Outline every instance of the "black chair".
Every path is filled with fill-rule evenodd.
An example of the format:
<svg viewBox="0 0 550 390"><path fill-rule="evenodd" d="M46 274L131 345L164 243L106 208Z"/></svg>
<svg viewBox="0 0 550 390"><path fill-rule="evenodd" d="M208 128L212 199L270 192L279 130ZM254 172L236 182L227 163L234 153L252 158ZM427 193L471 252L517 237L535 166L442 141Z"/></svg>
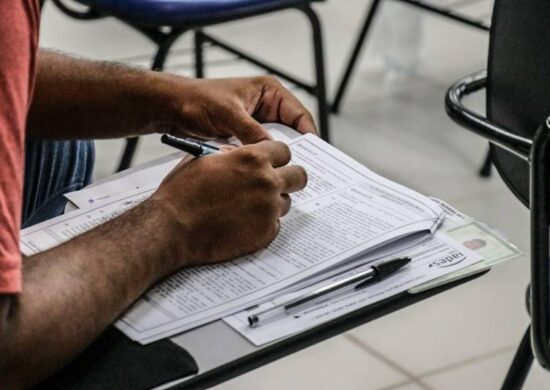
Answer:
<svg viewBox="0 0 550 390"><path fill-rule="evenodd" d="M318 102L318 123L321 137L329 141L329 112L326 95L325 69L321 25L316 13L310 4L321 0L162 0L52 0L57 7L68 16L81 20L93 20L108 16L114 17L146 36L158 47L152 62L152 69L162 71L171 47L185 32L194 32L195 75L199 78L204 77L204 60L203 53L207 44L218 47L289 82L316 97ZM231 45L205 32L203 28L213 25L281 11L294 8L304 14L311 27L312 34L313 54L315 66L315 83L310 84ZM119 164L117 171L129 168L137 147L138 138L129 138Z"/></svg>
<svg viewBox="0 0 550 390"><path fill-rule="evenodd" d="M550 280L549 264L550 182L550 71L547 59L550 55L550 2L546 0L496 0L493 15L487 71L464 78L450 88L446 97L446 106L449 116L457 123L489 140L492 159L500 175L517 198L531 210L531 283L527 293L527 307L531 317L531 322L520 344L503 385L502 389L518 389L522 387L533 361L533 353L541 366L550 370L549 288ZM462 97L486 88L487 117L477 114L462 104Z"/></svg>

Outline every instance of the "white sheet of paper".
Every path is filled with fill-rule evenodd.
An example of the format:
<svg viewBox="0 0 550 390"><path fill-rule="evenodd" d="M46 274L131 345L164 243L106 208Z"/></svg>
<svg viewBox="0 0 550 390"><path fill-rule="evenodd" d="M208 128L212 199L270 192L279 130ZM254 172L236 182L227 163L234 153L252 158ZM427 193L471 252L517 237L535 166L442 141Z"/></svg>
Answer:
<svg viewBox="0 0 550 390"><path fill-rule="evenodd" d="M128 192L109 199L105 201L96 203L92 206L81 210L76 210L22 230L20 236L20 248L22 253L29 256L54 247L99 225L123 213L141 202L151 195L156 187L145 187Z"/></svg>
<svg viewBox="0 0 550 390"><path fill-rule="evenodd" d="M182 159L185 153L176 153L161 159L160 163L134 172L106 182L88 187L82 190L68 193L63 195L68 199L79 209L87 208L95 204L104 202L125 193L144 188L149 188L158 187L164 178Z"/></svg>
<svg viewBox="0 0 550 390"><path fill-rule="evenodd" d="M393 253L384 259L402 256L409 256L413 259L411 263L381 283L371 285L361 290L348 292L313 305L302 311L289 316L284 314L256 328L249 327L247 318L250 314L283 303L341 278L370 267L372 263L367 255L365 260L366 265L299 291L284 295L250 310L246 310L228 317L223 320L257 346L303 331L330 320L408 290L412 287L450 272L467 267L480 261L481 257L451 239L443 233L438 231L432 237L413 248L407 247L403 248L398 244L393 244Z"/></svg>

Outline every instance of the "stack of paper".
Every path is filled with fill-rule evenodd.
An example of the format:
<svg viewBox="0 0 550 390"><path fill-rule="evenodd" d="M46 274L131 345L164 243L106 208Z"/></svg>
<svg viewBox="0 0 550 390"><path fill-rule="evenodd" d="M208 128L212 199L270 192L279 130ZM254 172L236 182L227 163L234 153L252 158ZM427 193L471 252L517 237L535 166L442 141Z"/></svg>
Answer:
<svg viewBox="0 0 550 390"><path fill-rule="evenodd" d="M334 276L329 281L335 281L367 267L383 259L405 256L410 256L413 260L408 270L386 279L383 283L374 284L363 290L353 291L334 298L311 305L302 311L291 315L284 315L261 326L253 328L248 325L248 317L252 314L289 301L324 285L328 282L320 279L315 284L283 293L263 304L224 318L224 321L256 345L260 345L301 332L328 321L403 292L418 293L484 270L491 266L503 261L509 260L520 255L519 249L500 237L495 232L470 218L463 215L437 199L448 213L444 224L434 235L417 237L409 241L401 240L364 257L356 262L365 265ZM472 242L478 242L477 247L468 244Z"/></svg>
<svg viewBox="0 0 550 390"><path fill-rule="evenodd" d="M308 135L290 139L274 134L289 143L293 156L292 164L304 165L309 175L309 187L293 196L293 208L283 219L278 237L263 251L225 263L184 269L153 288L130 309L115 325L131 338L144 344L182 332L226 316L226 321L255 343L260 344L292 333L341 313L341 309L319 317L319 308L304 313L301 328L292 323L279 322L276 327L260 327L260 333L245 327L246 309L257 305L269 306L322 285L329 278L336 279L370 265L374 262L402 255L413 256L413 264L397 273L386 282L366 289L360 293L343 299L342 304L349 309L357 308L367 303L387 297L480 261L481 257L437 230L446 214L438 202L375 174L348 156L316 137ZM150 195L177 161L175 157L130 176L120 178L67 196L81 209L24 230L21 236L22 251L29 255L56 245L118 215ZM136 177L150 172L155 169L154 179L136 184Z"/></svg>

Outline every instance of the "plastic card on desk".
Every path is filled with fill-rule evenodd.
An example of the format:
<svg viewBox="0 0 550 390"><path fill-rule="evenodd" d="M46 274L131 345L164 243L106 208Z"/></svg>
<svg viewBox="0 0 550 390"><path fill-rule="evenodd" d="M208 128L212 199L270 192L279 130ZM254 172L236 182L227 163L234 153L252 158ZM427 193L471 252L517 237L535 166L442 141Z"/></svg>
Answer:
<svg viewBox="0 0 550 390"><path fill-rule="evenodd" d="M491 267L516 258L523 254L521 250L513 244L504 239L502 236L488 227L474 220L470 220L458 226L447 227L444 231L449 237L467 247L471 250L477 253L482 257L482 261L477 264L456 271L440 277L426 283L414 287L408 290L409 293L420 293L484 271Z"/></svg>

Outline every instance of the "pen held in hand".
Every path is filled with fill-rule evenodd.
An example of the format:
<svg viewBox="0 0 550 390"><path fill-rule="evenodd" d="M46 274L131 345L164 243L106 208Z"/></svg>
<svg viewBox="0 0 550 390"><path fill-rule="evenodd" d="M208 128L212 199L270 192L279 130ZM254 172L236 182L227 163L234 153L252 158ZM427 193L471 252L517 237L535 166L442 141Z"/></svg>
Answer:
<svg viewBox="0 0 550 390"><path fill-rule="evenodd" d="M166 134L161 135L161 142L165 144L197 157L215 153L219 152L221 150L217 147L191 138L181 138Z"/></svg>
<svg viewBox="0 0 550 390"><path fill-rule="evenodd" d="M250 327L256 327L268 320L278 316L283 313L290 314L296 311L303 310L309 306L326 298L331 294L353 286L355 290L363 288L370 284L383 280L396 272L411 261L411 257L402 257L377 264L364 271L327 285L304 295L282 305L279 305L249 316L248 321Z"/></svg>

